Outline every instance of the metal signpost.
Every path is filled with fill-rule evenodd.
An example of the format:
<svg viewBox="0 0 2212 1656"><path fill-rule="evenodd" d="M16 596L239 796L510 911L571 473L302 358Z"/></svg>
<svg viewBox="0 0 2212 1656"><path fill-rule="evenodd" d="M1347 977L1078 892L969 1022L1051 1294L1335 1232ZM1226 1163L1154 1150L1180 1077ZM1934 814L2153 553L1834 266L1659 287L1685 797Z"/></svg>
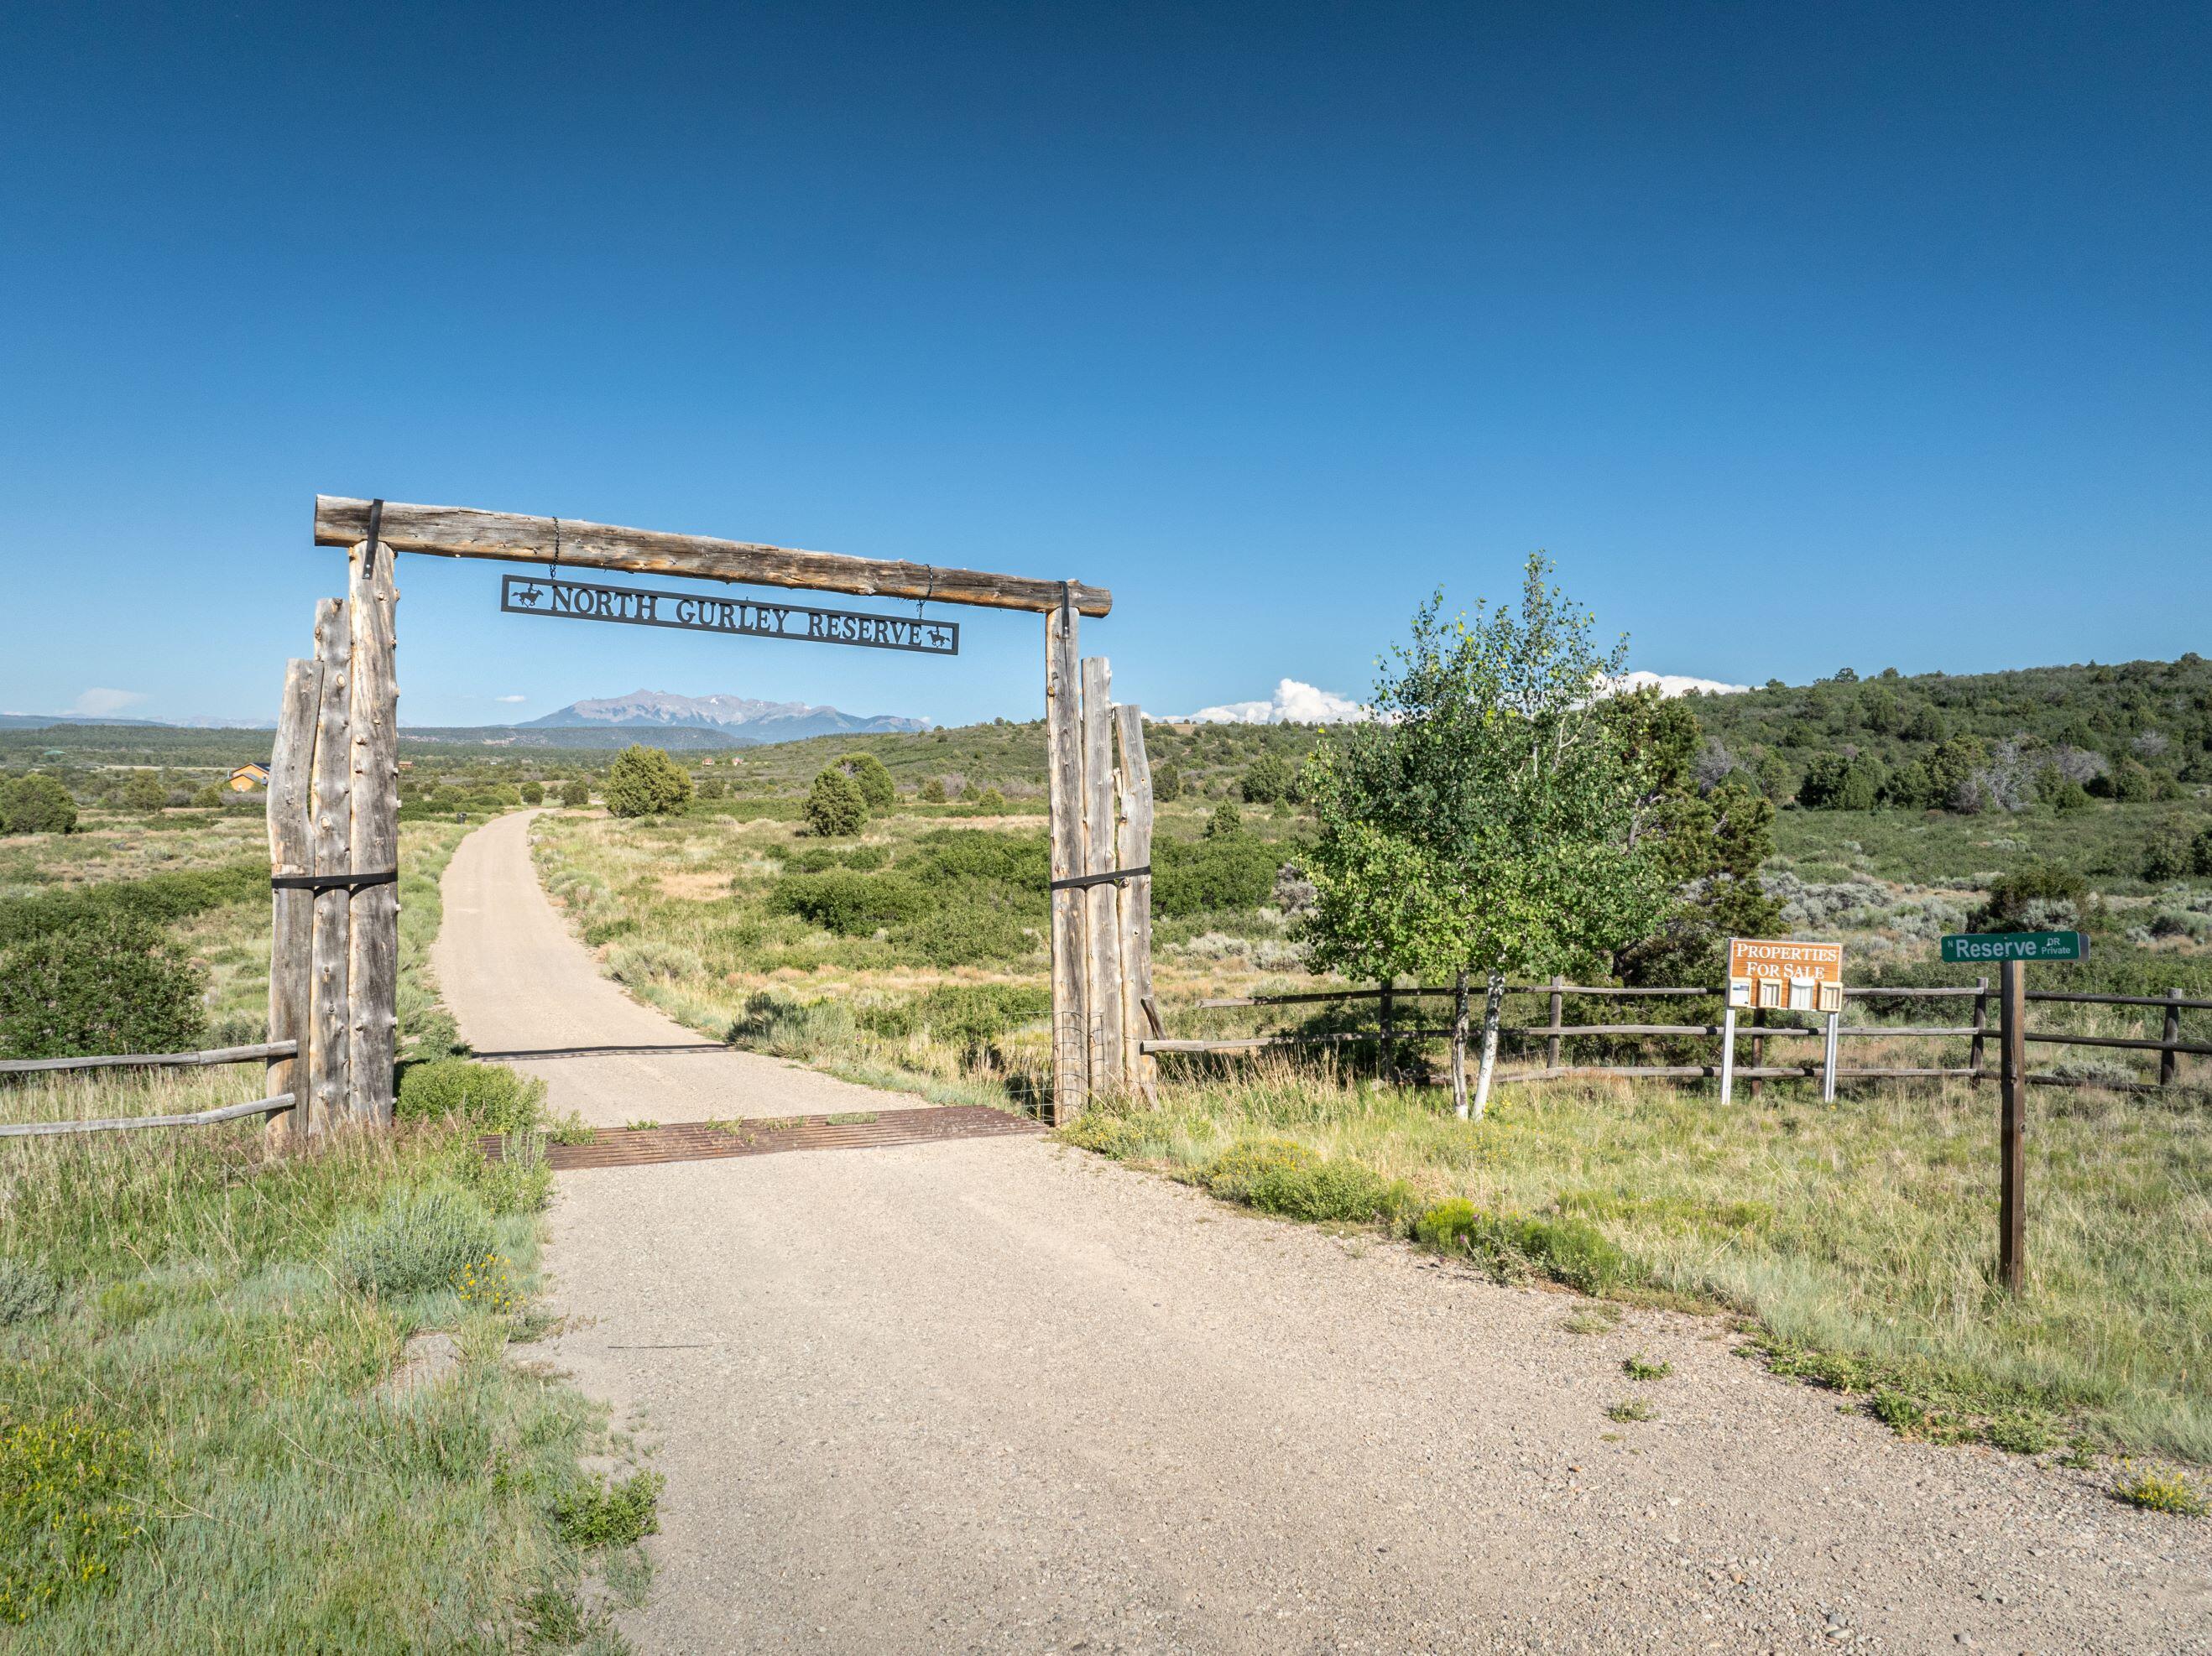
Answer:
<svg viewBox="0 0 2212 1656"><path fill-rule="evenodd" d="M2076 931L1944 935L1941 941L1942 959L1951 963L2001 962L2000 1023L2001 1075L2000 1162L2001 1178L1998 1254L1998 1280L2008 1291L2019 1292L2024 1281L2025 1231L2024 1187L2024 1133L2027 1097L2025 965L2031 961L2069 961L2088 958L2088 937Z"/></svg>
<svg viewBox="0 0 2212 1656"><path fill-rule="evenodd" d="M1720 1082L1721 1102L1731 1102L1737 1015L1740 1010L1781 1010L1817 1012L1826 1016L1822 1095L1824 1101L1833 1101L1838 1040L1837 1033L1842 1005L1842 947L1841 943L1736 938L1729 940Z"/></svg>
<svg viewBox="0 0 2212 1656"><path fill-rule="evenodd" d="M890 616L664 590L636 589L598 583L508 575L503 578L501 608L503 611L748 636L854 646L951 656L959 653L959 623L931 618Z"/></svg>

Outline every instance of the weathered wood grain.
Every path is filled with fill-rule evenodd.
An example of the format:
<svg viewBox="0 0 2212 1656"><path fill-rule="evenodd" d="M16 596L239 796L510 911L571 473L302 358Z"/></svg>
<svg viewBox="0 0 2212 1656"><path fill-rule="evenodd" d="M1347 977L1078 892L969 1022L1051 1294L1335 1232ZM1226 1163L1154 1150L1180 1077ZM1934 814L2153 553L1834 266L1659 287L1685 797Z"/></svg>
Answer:
<svg viewBox="0 0 2212 1656"><path fill-rule="evenodd" d="M356 873L395 870L398 858L395 560L390 547L362 543L349 554L352 670L349 679L349 853ZM388 1128L392 1119L398 963L398 888L389 883L355 890L350 896L348 981L349 1003L347 1112L357 1123Z"/></svg>
<svg viewBox="0 0 2212 1656"><path fill-rule="evenodd" d="M1050 877L1056 880L1083 873L1081 763L1077 610L1069 606L1054 610L1048 619L1046 699L1050 822ZM1084 901L1079 890L1051 892L1054 1110L1055 1121L1064 1125L1079 1115L1088 1095L1087 1010L1085 1002Z"/></svg>
<svg viewBox="0 0 2212 1656"><path fill-rule="evenodd" d="M1123 1088L1121 951L1115 883L1105 883L1085 888L1086 1005L1091 1090L1094 1094L1118 1094ZM1110 665L1104 657L1081 661L1081 714L1085 873L1107 873L1115 870L1119 835L1113 768L1113 723L1110 696Z"/></svg>
<svg viewBox="0 0 2212 1656"><path fill-rule="evenodd" d="M1118 887L1117 907L1121 951L1122 1067L1126 1081L1150 1103L1158 1106L1157 1064L1140 1050L1149 1022L1148 1003L1154 1004L1152 966L1152 877L1146 875L1126 880ZM1155 821L1153 793L1141 709L1131 704L1113 709L1120 756L1115 779L1120 827L1117 850L1118 865L1126 869L1150 865Z"/></svg>
<svg viewBox="0 0 2212 1656"><path fill-rule="evenodd" d="M272 876L312 874L313 838L309 815L316 721L320 695L321 670L313 658L289 660L264 799ZM270 1041L293 1044L293 1052L272 1061L267 1072L270 1094L290 1094L295 1083L297 1044L308 1034L313 895L307 890L279 889L272 892L271 939L267 1010ZM268 1123L270 1143L282 1145L295 1138L298 1112L273 1113Z"/></svg>
<svg viewBox="0 0 2212 1656"><path fill-rule="evenodd" d="M351 759L349 737L350 649L349 618L343 601L326 598L317 606L314 637L320 684L310 798L313 873L350 872L349 786ZM350 907L346 890L313 892L310 949L310 1002L306 1091L296 1133L320 1135L340 1119L345 1102L349 1032L347 992Z"/></svg>
<svg viewBox="0 0 2212 1656"><path fill-rule="evenodd" d="M1048 614L1058 607L1066 589L1079 614L1097 617L1110 612L1111 591L1083 584L615 526L581 520L386 501L379 521L381 543L401 551L456 557L544 563L557 561L561 567L710 579L738 583L936 602ZM369 500L318 495L313 522L313 542L323 546L351 546L367 535Z"/></svg>

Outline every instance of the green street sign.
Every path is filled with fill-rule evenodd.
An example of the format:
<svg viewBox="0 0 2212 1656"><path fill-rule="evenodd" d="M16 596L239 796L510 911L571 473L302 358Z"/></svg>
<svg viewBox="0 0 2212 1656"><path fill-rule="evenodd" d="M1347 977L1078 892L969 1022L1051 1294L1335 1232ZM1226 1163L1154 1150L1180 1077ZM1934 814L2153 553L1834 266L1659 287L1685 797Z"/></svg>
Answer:
<svg viewBox="0 0 2212 1656"><path fill-rule="evenodd" d="M1941 938L1942 960L1949 963L1978 963L2009 961L2081 961L2088 957L2088 937L2076 931L1978 934L1948 934Z"/></svg>

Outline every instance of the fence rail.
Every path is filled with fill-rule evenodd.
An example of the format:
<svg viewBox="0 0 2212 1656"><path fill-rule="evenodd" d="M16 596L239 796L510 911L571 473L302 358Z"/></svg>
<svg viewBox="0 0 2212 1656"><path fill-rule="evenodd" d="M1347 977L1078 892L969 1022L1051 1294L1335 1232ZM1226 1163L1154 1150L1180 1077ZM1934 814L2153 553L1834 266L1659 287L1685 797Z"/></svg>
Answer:
<svg viewBox="0 0 2212 1656"><path fill-rule="evenodd" d="M1398 1042L1451 1038L1455 1065L1464 1060L1466 990L1462 986L1393 986L1206 998L1194 1004L1198 1010L1380 1002L1379 1025L1362 1030L1236 1037L1159 1039L1141 1043L1148 1054L1233 1054L1285 1046L1375 1042L1382 1047L1385 1078L1395 1074L1391 1048ZM1561 1015L1566 996L1634 999L1722 996L1720 988L1677 986L1639 986L1577 985L1557 980L1508 984L1506 995L1549 998L1550 1022L1501 1024L1500 1040L1546 1042L1542 1067L1500 1071L1498 1080L1522 1082L1577 1077L1712 1078L1720 1074L1719 1064L1563 1064L1559 1044L1565 1040L1612 1037L1719 1040L1725 1026L1703 1023L1567 1024ZM2027 1075L2027 1082L2043 1085L2102 1085L2117 1090L2154 1091L2179 1084L2179 1057L2212 1057L2212 1044L2179 1040L2179 1016L2184 1010L2212 1010L2212 1000L2184 998L2177 990L2160 997L2031 990L2026 1001L2156 1010L2166 1014L2161 1039L2030 1031L2023 1038L2036 1044L2159 1052L2160 1081L2087 1081L2048 1071ZM1970 1062L1963 1066L1836 1067L1836 1080L1956 1077L1980 1081L1996 1073L1984 1064L1984 1043L1996 1034L1985 1012L1999 992L1987 979L1972 986L1848 986L1846 1001L1969 999L1977 1022L1963 1024L1841 1025L1834 1031L1839 1039L1944 1039L1972 1041ZM1820 1077L1821 1064L1767 1065L1762 1059L1766 1041L1824 1038L1820 1028L1738 1021L1735 1039L1752 1041L1753 1063L1732 1070L1744 1080ZM1459 1021L1442 1028L1400 1027L1390 1017L1394 1003L1439 998L1454 1000Z"/></svg>
<svg viewBox="0 0 2212 1656"><path fill-rule="evenodd" d="M181 1053L70 1057L48 1059L0 1060L0 1075L39 1073L106 1068L143 1068L207 1066L295 1057L299 1048L296 1040L282 1041Z"/></svg>
<svg viewBox="0 0 2212 1656"><path fill-rule="evenodd" d="M286 1093L254 1101L179 1115L70 1120L0 1125L0 1138L54 1136L76 1133L213 1125L252 1116L273 1114L295 1108L295 1095Z"/></svg>

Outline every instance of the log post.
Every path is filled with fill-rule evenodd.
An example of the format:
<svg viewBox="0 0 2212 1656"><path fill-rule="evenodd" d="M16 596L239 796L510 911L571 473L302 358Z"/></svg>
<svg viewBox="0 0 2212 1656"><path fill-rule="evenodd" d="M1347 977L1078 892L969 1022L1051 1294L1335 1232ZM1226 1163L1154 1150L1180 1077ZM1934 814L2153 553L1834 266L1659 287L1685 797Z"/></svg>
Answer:
<svg viewBox="0 0 2212 1656"><path fill-rule="evenodd" d="M1087 1028L1091 1093L1118 1094L1123 1084L1121 952L1115 882L1103 882L1084 889ZM1113 723L1110 697L1110 666L1105 658L1091 658L1080 662L1085 873L1106 874L1116 870L1119 838L1113 767Z"/></svg>
<svg viewBox="0 0 2212 1656"><path fill-rule="evenodd" d="M1378 1070L1380 1079L1384 1085L1395 1087L1398 1082L1394 1046L1394 978L1386 976L1380 983L1380 1045Z"/></svg>
<svg viewBox="0 0 2212 1656"><path fill-rule="evenodd" d="M265 805L272 876L303 876L313 872L310 798L321 670L313 659L289 660L273 748ZM313 894L307 889L279 889L273 890L267 1040L271 1043L295 1041L303 1053L310 1047L310 998ZM266 1120L266 1137L272 1145L285 1146L304 1141L306 1109L297 1104L293 1110L272 1113ZM267 1097L295 1091L295 1077L307 1067L295 1056L271 1060L266 1072Z"/></svg>
<svg viewBox="0 0 2212 1656"><path fill-rule="evenodd" d="M1971 1025L1976 1032L1971 1038L1969 1067L1972 1071L1970 1084L1978 1087L1985 1077L1985 1040L1982 1031L1986 1028L1989 978L1985 975L1978 978L1971 1016Z"/></svg>
<svg viewBox="0 0 2212 1656"><path fill-rule="evenodd" d="M1046 695L1050 834L1049 875L1054 881L1072 877L1083 870L1081 763L1077 609L1071 599L1050 612L1048 619ZM1053 1117L1064 1125L1079 1115L1088 1093L1087 1019L1084 999L1084 902L1079 889L1051 891L1053 1067Z"/></svg>
<svg viewBox="0 0 2212 1656"><path fill-rule="evenodd" d="M317 605L314 640L320 682L310 791L313 872L325 876L349 871L349 677L351 664L349 616L343 600L325 599ZM347 1092L349 898L344 889L314 891L311 937L310 1035L302 1126L308 1134L321 1134L342 1119Z"/></svg>
<svg viewBox="0 0 2212 1656"><path fill-rule="evenodd" d="M352 671L349 676L350 813L349 850L354 873L368 874L396 870L398 853L397 776L395 583L390 548L363 541L349 554ZM387 1128L392 1120L398 964L398 889L394 883L356 889L350 898L349 992L348 1113L357 1123Z"/></svg>
<svg viewBox="0 0 2212 1656"><path fill-rule="evenodd" d="M1555 974L1550 980L1549 1009L1550 1028L1556 1032L1563 1024L1565 978ZM1554 1033L1547 1038L1546 1068L1557 1069L1561 1065L1562 1048L1561 1036Z"/></svg>
<svg viewBox="0 0 2212 1656"><path fill-rule="evenodd" d="M2023 1285L2025 1243L2024 1179L2025 1172L2024 1133L2027 1099L2025 962L2009 959L2001 964L2000 1033L2002 1080L2000 1131L2000 1195L1998 1274L2002 1288L2017 1294Z"/></svg>
<svg viewBox="0 0 2212 1656"><path fill-rule="evenodd" d="M1754 1071L1765 1068L1766 1043L1764 1036L1754 1033L1751 1039L1752 1066ZM1765 1028L1768 1021L1765 1010L1762 1007L1753 1009L1751 1023L1754 1031ZM1759 1095L1764 1083L1755 1074L1747 1083L1749 1095L1755 1101Z"/></svg>
<svg viewBox="0 0 2212 1656"><path fill-rule="evenodd" d="M1157 1059L1143 1053L1139 1046L1146 1033L1153 996L1152 968L1152 877L1144 874L1122 882L1117 888L1121 946L1122 979L1123 1071L1128 1083L1157 1107ZM1120 805L1119 866L1133 869L1150 866L1154 825L1153 794L1141 709L1125 704L1114 709L1120 756L1117 785Z"/></svg>
<svg viewBox="0 0 2212 1656"><path fill-rule="evenodd" d="M2169 1004L2165 1009L2161 1039L2166 1045L2166 1049L2160 1052L2159 1080L2161 1087L2173 1086L2179 1079L2179 1053L2171 1049L2180 1035L2180 1009L2177 1004L2183 995L2179 987L2169 987L2166 993Z"/></svg>

